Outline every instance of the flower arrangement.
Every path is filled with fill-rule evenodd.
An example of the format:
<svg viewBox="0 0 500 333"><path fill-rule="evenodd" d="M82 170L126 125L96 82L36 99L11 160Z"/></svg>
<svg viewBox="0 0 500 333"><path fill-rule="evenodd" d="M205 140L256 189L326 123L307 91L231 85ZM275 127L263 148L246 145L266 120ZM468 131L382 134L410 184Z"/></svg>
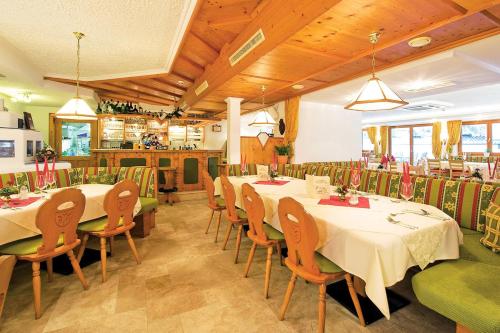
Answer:
<svg viewBox="0 0 500 333"><path fill-rule="evenodd" d="M36 153L36 158L39 162L43 162L46 160L48 161L53 159L57 157L57 154L54 148L44 143L44 147Z"/></svg>
<svg viewBox="0 0 500 333"><path fill-rule="evenodd" d="M11 195L19 193L17 188L13 186L8 186L10 187L5 187L0 189L0 197L4 199L2 200L9 201L11 200Z"/></svg>
<svg viewBox="0 0 500 333"><path fill-rule="evenodd" d="M336 187L336 193L340 194L339 195L340 200L344 201L346 198L346 196L349 191L349 190L348 186L343 184L343 183L339 178L339 181L340 185Z"/></svg>

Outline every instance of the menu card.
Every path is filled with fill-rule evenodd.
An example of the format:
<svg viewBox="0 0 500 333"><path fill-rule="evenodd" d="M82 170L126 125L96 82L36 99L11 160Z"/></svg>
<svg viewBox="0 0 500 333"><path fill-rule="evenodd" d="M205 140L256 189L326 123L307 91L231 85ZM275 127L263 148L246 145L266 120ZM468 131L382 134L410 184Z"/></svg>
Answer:
<svg viewBox="0 0 500 333"><path fill-rule="evenodd" d="M320 176L306 175L306 187L308 195L315 198L329 198L330 194L330 180L329 176Z"/></svg>
<svg viewBox="0 0 500 333"><path fill-rule="evenodd" d="M256 167L257 171L257 175L259 180L265 180L269 179L269 167L266 165L259 165L258 163Z"/></svg>

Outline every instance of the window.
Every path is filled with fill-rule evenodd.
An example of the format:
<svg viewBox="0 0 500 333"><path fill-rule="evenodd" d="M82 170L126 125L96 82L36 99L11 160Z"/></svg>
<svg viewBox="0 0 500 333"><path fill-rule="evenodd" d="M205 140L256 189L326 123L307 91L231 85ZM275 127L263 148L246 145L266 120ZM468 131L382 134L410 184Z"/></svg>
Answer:
<svg viewBox="0 0 500 333"><path fill-rule="evenodd" d="M68 122L62 121L62 150L62 156L90 156L91 128L90 123L72 122Z"/></svg>
<svg viewBox="0 0 500 333"><path fill-rule="evenodd" d="M406 161L410 161L410 128L391 128L391 150L392 154L396 159L397 161L401 162Z"/></svg>
<svg viewBox="0 0 500 333"><path fill-rule="evenodd" d="M500 152L500 123L492 123L492 152Z"/></svg>
<svg viewBox="0 0 500 333"><path fill-rule="evenodd" d="M420 160L426 158L433 158L432 149L432 126L425 126L419 127L415 126L417 127L413 127L413 163L416 164Z"/></svg>
<svg viewBox="0 0 500 333"><path fill-rule="evenodd" d="M462 152L486 152L487 146L487 124L474 124L472 125L462 125Z"/></svg>
<svg viewBox="0 0 500 333"><path fill-rule="evenodd" d="M362 150L365 151L372 151L374 150L374 146L369 139L367 131L362 131Z"/></svg>

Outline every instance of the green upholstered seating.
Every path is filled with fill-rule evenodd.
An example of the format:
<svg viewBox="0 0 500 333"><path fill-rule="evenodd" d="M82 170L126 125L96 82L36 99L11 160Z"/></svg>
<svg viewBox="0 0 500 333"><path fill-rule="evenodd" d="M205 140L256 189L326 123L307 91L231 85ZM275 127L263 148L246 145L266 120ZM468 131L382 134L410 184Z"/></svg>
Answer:
<svg viewBox="0 0 500 333"><path fill-rule="evenodd" d="M315 261L319 268L322 273L334 274L335 273L336 273L344 271L338 266L334 263L319 253L315 251Z"/></svg>
<svg viewBox="0 0 500 333"><path fill-rule="evenodd" d="M500 266L489 265L481 262L460 259L455 261L444 262L423 271L414 276L412 280L413 289L420 303L448 318L468 328L477 333L500 333L500 313L499 309L500 291L498 287L498 278L500 274Z"/></svg>
<svg viewBox="0 0 500 333"><path fill-rule="evenodd" d="M245 211L241 209L238 208L237 210L237 214L240 219L247 219L247 215Z"/></svg>
<svg viewBox="0 0 500 333"><path fill-rule="evenodd" d="M141 209L139 213L137 214L139 215L145 212L149 212L157 208L159 203L157 199L156 198L140 197L139 198L141 205Z"/></svg>
<svg viewBox="0 0 500 333"><path fill-rule="evenodd" d="M285 235L270 225L266 223L264 223L263 226L264 231L266 235L269 240L277 240L282 241L280 240L285 240L284 236Z"/></svg>
<svg viewBox="0 0 500 333"><path fill-rule="evenodd" d="M223 198L219 196L216 196L216 204L219 206L225 206L225 202Z"/></svg>
<svg viewBox="0 0 500 333"><path fill-rule="evenodd" d="M11 255L18 255L18 256L34 254L37 253L37 249L43 244L43 240L41 235L33 237L12 242L4 245L0 247L0 254ZM64 239L62 233L59 238L56 246L60 246L64 244Z"/></svg>
<svg viewBox="0 0 500 333"><path fill-rule="evenodd" d="M484 233L475 231L465 228L460 228L464 236L464 244L460 246L460 258L466 260L479 262L500 267L500 255L488 249L483 245L479 241L481 237L484 237Z"/></svg>
<svg viewBox="0 0 500 333"><path fill-rule="evenodd" d="M79 231L86 232L96 232L103 231L108 221L107 216L106 216L86 222L78 224L77 230ZM117 226L119 226L123 225L123 222L121 218L120 221Z"/></svg>

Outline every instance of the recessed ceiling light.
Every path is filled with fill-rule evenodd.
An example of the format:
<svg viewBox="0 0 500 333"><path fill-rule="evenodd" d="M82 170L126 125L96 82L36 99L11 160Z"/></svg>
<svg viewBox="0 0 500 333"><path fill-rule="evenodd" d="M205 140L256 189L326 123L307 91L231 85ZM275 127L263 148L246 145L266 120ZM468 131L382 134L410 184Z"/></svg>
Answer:
<svg viewBox="0 0 500 333"><path fill-rule="evenodd" d="M298 90L303 89L304 87L304 85L300 84L296 84L292 86L293 89Z"/></svg>
<svg viewBox="0 0 500 333"><path fill-rule="evenodd" d="M184 85L184 81L180 80L176 82L180 85Z"/></svg>
<svg viewBox="0 0 500 333"><path fill-rule="evenodd" d="M424 36L420 37L414 38L409 41L408 40L408 45L415 48L419 48L427 45L431 43L432 39L432 38L427 36Z"/></svg>
<svg viewBox="0 0 500 333"><path fill-rule="evenodd" d="M438 82L434 81L418 80L408 85L406 89L403 89L407 92L415 93L427 91L442 88L456 85L457 84L451 81L444 81Z"/></svg>

